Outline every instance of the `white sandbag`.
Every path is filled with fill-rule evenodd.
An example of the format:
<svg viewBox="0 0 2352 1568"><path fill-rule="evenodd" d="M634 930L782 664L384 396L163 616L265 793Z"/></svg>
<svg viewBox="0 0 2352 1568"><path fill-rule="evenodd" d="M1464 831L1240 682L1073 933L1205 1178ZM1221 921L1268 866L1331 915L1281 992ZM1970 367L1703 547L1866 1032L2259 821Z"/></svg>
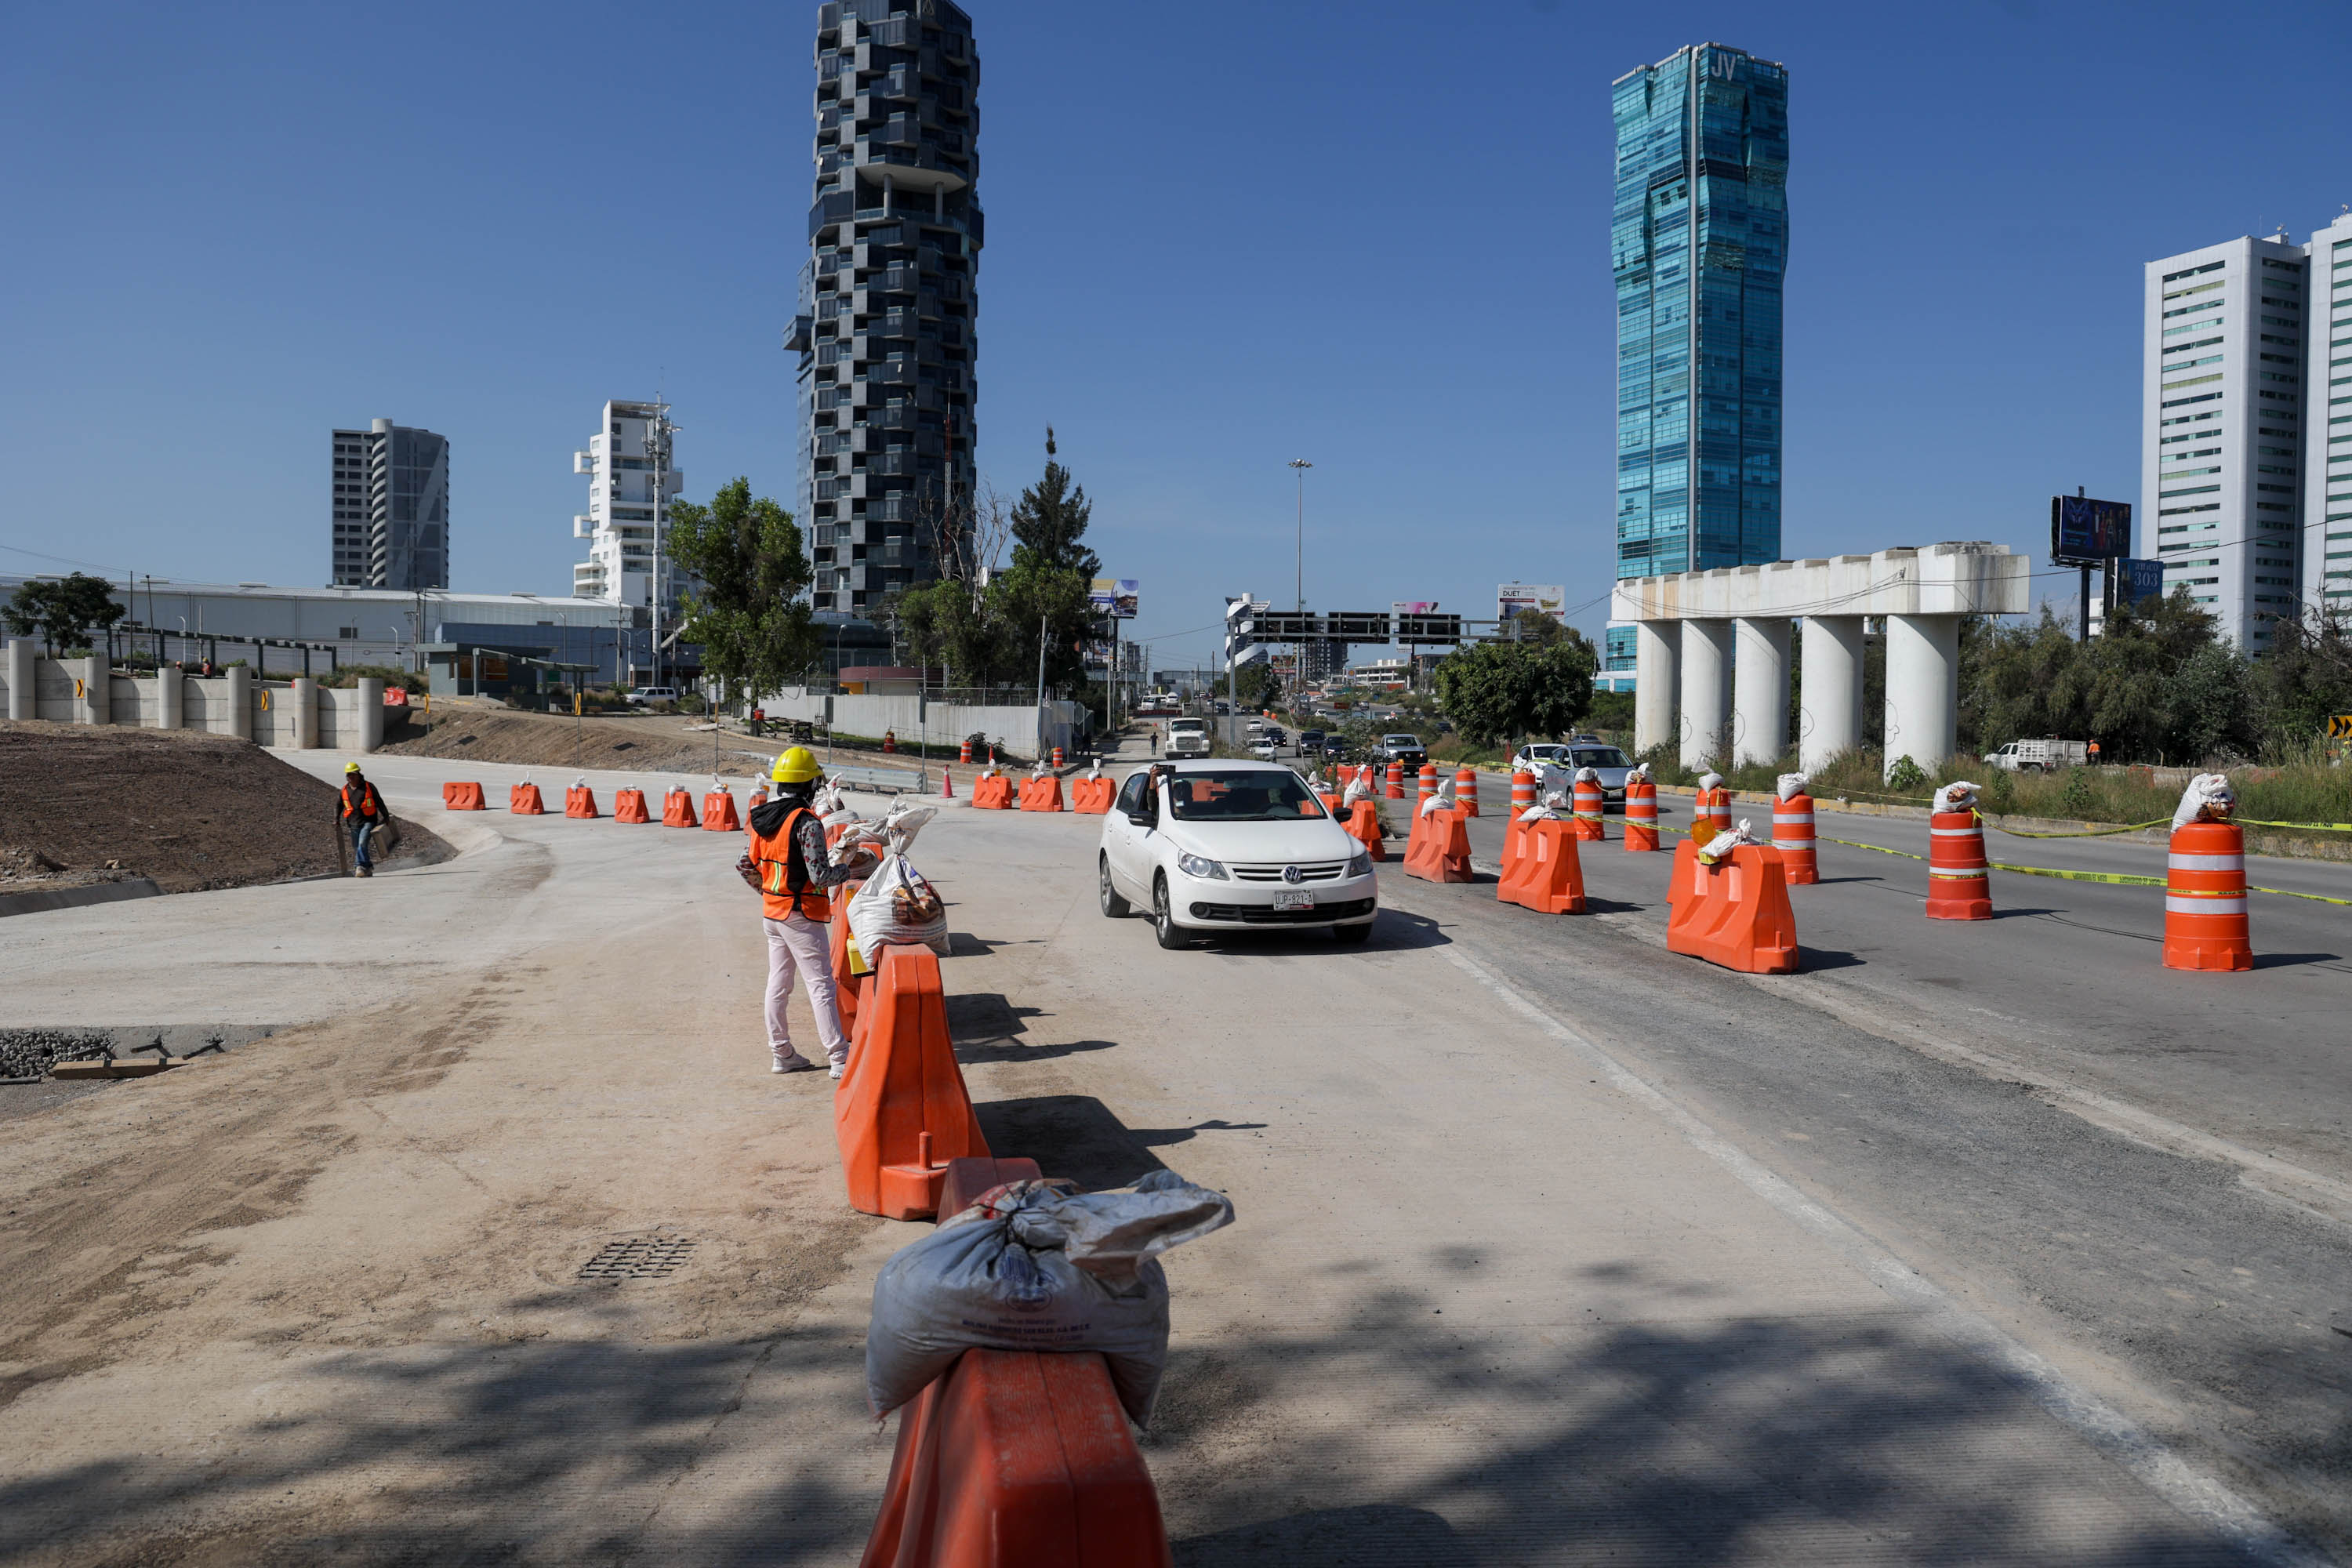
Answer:
<svg viewBox="0 0 2352 1568"><path fill-rule="evenodd" d="M2190 780L2173 816L2172 826L2175 829L2198 821L2228 822L2234 811L2237 799L2225 773L2200 773Z"/></svg>
<svg viewBox="0 0 2352 1568"><path fill-rule="evenodd" d="M1956 781L1937 788L1934 795L1931 808L1936 813L1967 812L1975 809L1978 804L1979 787L1969 781Z"/></svg>
<svg viewBox="0 0 2352 1568"><path fill-rule="evenodd" d="M1097 780L1102 776L1101 770L1101 764L1099 757L1094 757L1090 762L1088 775L1089 780Z"/></svg>
<svg viewBox="0 0 2352 1568"><path fill-rule="evenodd" d="M1753 834L1749 821L1742 818L1734 828L1720 833L1698 851L1698 858L1705 864L1716 864L1727 856L1740 844L1755 845L1759 842Z"/></svg>
<svg viewBox="0 0 2352 1568"><path fill-rule="evenodd" d="M943 957L949 952L949 931L942 900L928 880L900 854L887 853L848 903L849 933L867 969L879 968L879 948L889 943L926 946Z"/></svg>
<svg viewBox="0 0 2352 1568"><path fill-rule="evenodd" d="M1230 1199L1163 1170L1151 1172L1128 1190L1079 1194L1071 1183L1038 1179L1011 1184L902 1248L883 1265L874 1287L866 1353L869 1407L877 1419L914 1397L968 1348L1103 1353L1124 1409L1139 1426L1148 1423L1166 1363L1170 1293L1158 1254L1221 1228L1234 1217Z"/></svg>
<svg viewBox="0 0 2352 1568"><path fill-rule="evenodd" d="M1352 810L1355 804L1371 795L1371 789L1360 773L1352 778L1343 792L1342 800L1343 809Z"/></svg>
<svg viewBox="0 0 2352 1568"><path fill-rule="evenodd" d="M1654 781L1651 764L1645 761L1635 765L1629 773L1627 781L1629 784L1634 782L1649 783Z"/></svg>
<svg viewBox="0 0 2352 1568"><path fill-rule="evenodd" d="M1721 787L1723 783L1722 776L1717 773L1710 771L1702 775L1697 782L1697 788L1711 791Z"/></svg>
<svg viewBox="0 0 2352 1568"><path fill-rule="evenodd" d="M838 789L832 782L826 781L820 784L812 795L809 809L820 818L831 818L845 809Z"/></svg>
<svg viewBox="0 0 2352 1568"><path fill-rule="evenodd" d="M1600 776L1596 769L1591 766L1584 766L1577 769L1573 776L1573 783L1588 783L1597 785L1601 784Z"/></svg>
<svg viewBox="0 0 2352 1568"><path fill-rule="evenodd" d="M1785 801L1804 792L1809 782L1808 775L1801 772L1779 775L1776 789L1777 799Z"/></svg>
<svg viewBox="0 0 2352 1568"><path fill-rule="evenodd" d="M887 848L891 854L903 855L910 847L921 827L936 816L938 807L916 805L910 797L901 796L887 813L880 825Z"/></svg>
<svg viewBox="0 0 2352 1568"><path fill-rule="evenodd" d="M1563 804L1560 798L1555 795L1528 808L1520 814L1518 820L1523 823L1534 822L1556 818L1557 809Z"/></svg>

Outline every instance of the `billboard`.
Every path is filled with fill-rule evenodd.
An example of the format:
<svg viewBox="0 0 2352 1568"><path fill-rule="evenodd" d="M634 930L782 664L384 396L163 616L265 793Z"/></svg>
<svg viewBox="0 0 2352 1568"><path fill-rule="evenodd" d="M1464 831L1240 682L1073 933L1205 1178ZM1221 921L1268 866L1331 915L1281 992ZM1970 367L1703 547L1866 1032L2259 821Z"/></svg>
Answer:
<svg viewBox="0 0 2352 1568"><path fill-rule="evenodd" d="M1507 621L1523 610L1535 609L1558 618L1564 616L1565 591L1564 584L1534 584L1514 582L1498 584L1497 591L1497 620Z"/></svg>
<svg viewBox="0 0 2352 1568"><path fill-rule="evenodd" d="M1139 580L1096 578L1091 581L1088 597L1089 608L1095 614L1118 618L1133 618L1137 616L1139 597Z"/></svg>
<svg viewBox="0 0 2352 1568"><path fill-rule="evenodd" d="M1368 642L1387 643L1392 635L1392 623L1390 614L1379 612L1331 612L1327 618L1327 634L1335 638L1351 642L1364 643Z"/></svg>
<svg viewBox="0 0 2352 1568"><path fill-rule="evenodd" d="M2097 563L2126 554L2130 547L2131 504L2076 497L2053 497L2051 560L2058 564Z"/></svg>
<svg viewBox="0 0 2352 1568"><path fill-rule="evenodd" d="M1419 616L1435 612L1439 608L1437 601L1422 601L1407 602L1401 601L1391 604L1391 614L1398 616Z"/></svg>
<svg viewBox="0 0 2352 1568"><path fill-rule="evenodd" d="M2109 572L2116 601L2126 606L2136 606L2147 598L2165 595L2162 561L2126 557L2116 560Z"/></svg>
<svg viewBox="0 0 2352 1568"><path fill-rule="evenodd" d="M1461 616L1454 614L1438 614L1432 612L1408 613L1398 614L1395 625L1395 640L1401 644L1411 645L1459 643L1462 637Z"/></svg>

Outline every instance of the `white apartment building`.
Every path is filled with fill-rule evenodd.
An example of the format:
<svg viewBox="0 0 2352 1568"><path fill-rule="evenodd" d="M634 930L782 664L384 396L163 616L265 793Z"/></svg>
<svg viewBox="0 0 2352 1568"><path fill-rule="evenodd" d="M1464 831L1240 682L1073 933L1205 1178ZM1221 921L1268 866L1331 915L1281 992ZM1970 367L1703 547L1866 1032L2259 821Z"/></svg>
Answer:
<svg viewBox="0 0 2352 1568"><path fill-rule="evenodd" d="M2163 562L2167 591L2185 585L2193 600L2218 618L2220 631L2250 653L2261 653L2270 645L2270 621L2299 614L2298 537L2303 510L2306 412L2314 405L2305 352L2310 280L2305 248L2281 237L2234 239L2147 264L2145 271L2144 435L2137 554Z"/></svg>
<svg viewBox="0 0 2352 1568"><path fill-rule="evenodd" d="M2309 363L2301 580L2304 603L2352 612L2352 211L2313 236L2305 247L2309 276Z"/></svg>
<svg viewBox="0 0 2352 1568"><path fill-rule="evenodd" d="M679 588L692 585L675 573L668 559L667 502L683 489L683 472L665 464L656 482L656 456L649 454L647 442L656 420L666 420L667 406L657 403L611 401L604 405L603 421L588 449L574 453L574 472L590 476L588 512L573 517L574 537L591 540L589 561L575 565L573 595L635 607L654 604L656 544L660 544L660 595L665 616L675 606Z"/></svg>

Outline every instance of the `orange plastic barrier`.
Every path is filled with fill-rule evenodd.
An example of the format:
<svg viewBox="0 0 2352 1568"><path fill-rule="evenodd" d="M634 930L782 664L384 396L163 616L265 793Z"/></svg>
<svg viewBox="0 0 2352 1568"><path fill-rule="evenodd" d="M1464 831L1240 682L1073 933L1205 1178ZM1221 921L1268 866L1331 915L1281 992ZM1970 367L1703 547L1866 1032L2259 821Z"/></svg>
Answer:
<svg viewBox="0 0 2352 1568"><path fill-rule="evenodd" d="M1472 880L1466 819L1458 808L1449 809L1440 807L1418 818L1402 864L1405 874L1432 881L1466 883Z"/></svg>
<svg viewBox="0 0 2352 1568"><path fill-rule="evenodd" d="M1514 903L1543 914L1584 913L1586 903L1577 844L1579 837L1571 824L1550 819L1528 824L1516 861L1497 884L1497 900Z"/></svg>
<svg viewBox="0 0 2352 1568"><path fill-rule="evenodd" d="M1477 818L1480 815L1478 798L1478 773L1475 768L1465 766L1458 769L1455 776L1457 805L1468 818Z"/></svg>
<svg viewBox="0 0 2352 1568"><path fill-rule="evenodd" d="M2163 963L2167 968L2208 972L2243 971L2252 967L2242 827L2229 823L2192 822L2173 830L2169 843Z"/></svg>
<svg viewBox="0 0 2352 1568"><path fill-rule="evenodd" d="M510 787L509 810L512 815L544 815L545 809L538 786L527 782Z"/></svg>
<svg viewBox="0 0 2352 1568"><path fill-rule="evenodd" d="M1065 809L1060 778L1050 773L1023 780L1018 808L1025 812L1059 812Z"/></svg>
<svg viewBox="0 0 2352 1568"><path fill-rule="evenodd" d="M1398 800L1404 798L1402 785L1402 764L1393 761L1387 765L1385 785L1385 798Z"/></svg>
<svg viewBox="0 0 2352 1568"><path fill-rule="evenodd" d="M1510 877L1523 850L1526 832L1529 825L1522 822L1520 811L1516 810L1507 821L1504 843L1499 868L1498 879Z"/></svg>
<svg viewBox="0 0 2352 1568"><path fill-rule="evenodd" d="M670 827L696 828L699 824L690 794L682 787L672 787L665 795L662 825Z"/></svg>
<svg viewBox="0 0 2352 1568"><path fill-rule="evenodd" d="M476 811L486 810L487 806L482 787L478 783L444 783L444 809Z"/></svg>
<svg viewBox="0 0 2352 1568"><path fill-rule="evenodd" d="M971 806L982 809L1011 809L1013 805L1012 781L1006 775L983 773L973 784L971 799Z"/></svg>
<svg viewBox="0 0 2352 1568"><path fill-rule="evenodd" d="M848 1071L837 1089L835 1108L836 1134L852 1207L896 1220L931 1217L937 1210L950 1159L989 1154L950 1041L937 956L922 946L887 944L867 992L861 1000Z"/></svg>
<svg viewBox="0 0 2352 1568"><path fill-rule="evenodd" d="M703 803L702 829L711 831L740 831L742 827L730 790L712 790L706 794Z"/></svg>
<svg viewBox="0 0 2352 1568"><path fill-rule="evenodd" d="M1347 832L1365 846L1371 859L1377 863L1388 859L1377 805L1371 799L1362 798L1355 804L1343 825Z"/></svg>
<svg viewBox="0 0 2352 1568"><path fill-rule="evenodd" d="M836 886L832 892L832 910L828 931L830 965L835 981L837 1011L845 1036L852 1036L866 978L853 973L849 955L846 909L850 898L862 883L852 880Z"/></svg>
<svg viewBox="0 0 2352 1568"><path fill-rule="evenodd" d="M766 803L770 797L769 791L763 786L754 790L749 798L745 814L747 818L751 811L756 809Z"/></svg>
<svg viewBox="0 0 2352 1568"><path fill-rule="evenodd" d="M1732 829L1731 794L1727 788L1718 787L1712 790L1702 789L1697 792L1694 804L1694 836L1704 838ZM1709 827L1713 832L1702 833Z"/></svg>
<svg viewBox="0 0 2352 1568"><path fill-rule="evenodd" d="M1171 1568L1172 1557L1150 1475L1136 1446L1103 1357L1097 1352L1047 1353L973 1349L903 1408L883 1506L859 1565L866 1568Z"/></svg>
<svg viewBox="0 0 2352 1568"><path fill-rule="evenodd" d="M592 788L584 785L566 787L565 816L570 818L592 819L600 816Z"/></svg>
<svg viewBox="0 0 2352 1568"><path fill-rule="evenodd" d="M1336 819L1340 818L1342 812L1343 796L1340 793L1329 791L1317 791L1317 797L1323 805L1328 812Z"/></svg>
<svg viewBox="0 0 2352 1568"><path fill-rule="evenodd" d="M1659 847L1657 794L1654 783L1630 780L1626 788L1623 832L1624 848L1629 852L1655 852Z"/></svg>
<svg viewBox="0 0 2352 1568"><path fill-rule="evenodd" d="M1992 914L1989 888L1989 870L1981 825L1973 811L1932 813L1928 880L1926 913L1931 919L1964 921L1990 920Z"/></svg>
<svg viewBox="0 0 2352 1568"><path fill-rule="evenodd" d="M623 789L615 795L614 819L616 823L630 824L645 824L652 822L643 791L635 789Z"/></svg>
<svg viewBox="0 0 2352 1568"><path fill-rule="evenodd" d="M1116 783L1111 777L1075 777L1070 784L1071 809L1077 813L1094 815L1107 814L1115 801Z"/></svg>
<svg viewBox="0 0 2352 1568"><path fill-rule="evenodd" d="M1580 840L1605 841L1605 794L1597 782L1580 780L1571 783L1573 825L1576 836Z"/></svg>
<svg viewBox="0 0 2352 1568"><path fill-rule="evenodd" d="M1687 838L1676 846L1670 889L1668 951L1700 958L1744 973L1784 973L1797 971L1800 952L1779 853L1769 846L1738 845L1727 858L1712 867L1700 863L1696 843Z"/></svg>
<svg viewBox="0 0 2352 1568"><path fill-rule="evenodd" d="M1782 799L1776 797L1773 816L1773 845L1783 859L1785 879L1790 886L1818 883L1814 805L1811 796L1800 793ZM1981 861L1981 837L1979 834L1979 849ZM1933 903L1931 870L1931 911Z"/></svg>

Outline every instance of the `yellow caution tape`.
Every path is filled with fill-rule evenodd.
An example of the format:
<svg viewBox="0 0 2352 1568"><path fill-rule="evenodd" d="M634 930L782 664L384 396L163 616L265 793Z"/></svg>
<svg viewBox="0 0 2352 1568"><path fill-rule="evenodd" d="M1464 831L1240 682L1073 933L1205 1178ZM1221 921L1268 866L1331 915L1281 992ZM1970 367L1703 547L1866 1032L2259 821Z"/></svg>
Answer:
<svg viewBox="0 0 2352 1568"><path fill-rule="evenodd" d="M2249 886L2248 891L2291 897L2336 905L2352 907L2352 899L2341 899L2287 890Z"/></svg>
<svg viewBox="0 0 2352 1568"><path fill-rule="evenodd" d="M2027 867L1998 862L1988 862L1990 868L2018 874L2114 885L2168 887L2168 879L2163 878ZM2352 908L2352 899L2343 899L2249 885L2247 891L2291 897ZM1825 841L1922 861L1927 857L1887 847L1830 837ZM2198 896L2198 889L2174 889L2183 896ZM2233 893L2210 893L2204 896L2229 897Z"/></svg>
<svg viewBox="0 0 2352 1568"><path fill-rule="evenodd" d="M1977 818L1982 825L2011 837L2040 839L2100 837L2143 830L2166 825L2170 819L2157 819L2151 822L2079 831L2035 831L2010 829L1990 820L1978 812Z"/></svg>
<svg viewBox="0 0 2352 1568"><path fill-rule="evenodd" d="M2232 816L2230 821L2237 825L2320 831L2352 832L2352 824L2341 824L2274 822Z"/></svg>

